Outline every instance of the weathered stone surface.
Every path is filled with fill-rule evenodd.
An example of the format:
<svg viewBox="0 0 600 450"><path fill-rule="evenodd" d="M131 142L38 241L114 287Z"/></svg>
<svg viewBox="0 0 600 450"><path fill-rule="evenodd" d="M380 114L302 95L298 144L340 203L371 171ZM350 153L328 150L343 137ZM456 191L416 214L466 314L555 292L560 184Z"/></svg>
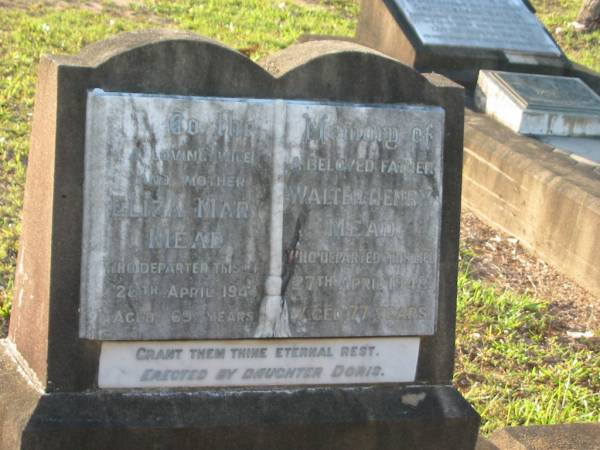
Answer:
<svg viewBox="0 0 600 450"><path fill-rule="evenodd" d="M275 111L269 102L240 99L213 99L190 97L165 97L129 94L113 94L95 91L88 95L82 275L81 337L103 340L128 339L231 338L252 337L256 329L259 305L268 268L269 248L269 222Z"/></svg>
<svg viewBox="0 0 600 450"><path fill-rule="evenodd" d="M500 450L486 438L480 435L478 438L475 450Z"/></svg>
<svg viewBox="0 0 600 450"><path fill-rule="evenodd" d="M424 45L492 49L559 56L560 51L535 15L527 8L523 0L459 0L451 2L440 0L394 0L417 34Z"/></svg>
<svg viewBox="0 0 600 450"><path fill-rule="evenodd" d="M477 0L461 0L450 2L434 0L362 0L356 41L392 56L422 72L435 71L461 83L470 88L474 87L479 69L491 69L562 75L568 70L570 63L533 13L522 0L481 1Z"/></svg>
<svg viewBox="0 0 600 450"><path fill-rule="evenodd" d="M580 137L546 136L538 136L537 138L543 142L553 147L558 151L569 155L576 160L600 167L600 137L594 137L590 138Z"/></svg>
<svg viewBox="0 0 600 450"><path fill-rule="evenodd" d="M286 145L286 199L284 237L288 256L293 262L285 297L289 312L291 336L335 336L432 335L435 328L442 190L442 170L444 112L441 108L414 106L381 107L295 104L288 107Z"/></svg>
<svg viewBox="0 0 600 450"><path fill-rule="evenodd" d="M129 34L90 47L75 57L48 57L43 60L34 124L25 207L24 227L13 316L9 337L38 380L37 388L21 383L26 376L14 364L1 362L0 385L11 396L0 396L0 403L19 394L24 399L14 411L1 404L3 430L11 427L12 435L0 438L0 448L148 448L274 449L287 448L367 449L404 448L473 448L477 436L478 417L454 389L448 387L452 379L462 156L463 90L439 75L423 76L387 57L351 43L310 43L289 49L268 60L269 72L239 54L213 42L185 33L155 31ZM97 382L100 342L79 337L79 322L84 196L84 166L87 94L97 88L111 93L298 100L420 106L426 109L443 108L443 162L441 180L441 212L435 334L421 337L415 381L426 387L408 387L393 383L377 386L324 387L242 390L224 389L200 390L116 391L98 389ZM269 244L269 271L264 296L278 301L275 269L283 268L285 261L273 257L275 247ZM283 196L271 196L271 208L280 208L283 217ZM276 181L280 194L283 183Z"/></svg>
<svg viewBox="0 0 600 450"><path fill-rule="evenodd" d="M524 134L566 136L600 136L600 97L582 81L576 78L482 70L479 75L475 96L475 102L478 108L515 131Z"/></svg>
<svg viewBox="0 0 600 450"><path fill-rule="evenodd" d="M282 337L430 335L434 333L438 294L444 112L440 107L333 104L305 102L112 94L96 90L88 95L82 273L81 337L114 340L217 338L248 338L257 334L259 310L271 258L281 261L284 242L289 253L284 275L279 267L271 274L285 276L285 333ZM279 160L284 197L283 210L270 205L278 195L272 174L274 163Z"/></svg>

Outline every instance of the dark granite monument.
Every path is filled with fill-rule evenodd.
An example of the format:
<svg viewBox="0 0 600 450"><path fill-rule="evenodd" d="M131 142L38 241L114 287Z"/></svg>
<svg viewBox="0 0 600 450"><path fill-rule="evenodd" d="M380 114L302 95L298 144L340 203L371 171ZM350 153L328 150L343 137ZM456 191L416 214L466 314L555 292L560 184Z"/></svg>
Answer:
<svg viewBox="0 0 600 450"><path fill-rule="evenodd" d="M258 64L215 42L179 31L129 33L88 47L75 57L43 57L36 99L14 307L8 339L0 342L0 449L312 449L473 449L477 438L479 416L452 386L464 104L462 88L439 75L424 75L364 47L348 42L313 42L292 47Z"/></svg>
<svg viewBox="0 0 600 450"><path fill-rule="evenodd" d="M358 42L390 55L422 72L435 72L440 73L468 87L474 86L480 69L499 70L560 75L566 74L570 63L554 40L537 18L528 0L362 0L357 35Z"/></svg>

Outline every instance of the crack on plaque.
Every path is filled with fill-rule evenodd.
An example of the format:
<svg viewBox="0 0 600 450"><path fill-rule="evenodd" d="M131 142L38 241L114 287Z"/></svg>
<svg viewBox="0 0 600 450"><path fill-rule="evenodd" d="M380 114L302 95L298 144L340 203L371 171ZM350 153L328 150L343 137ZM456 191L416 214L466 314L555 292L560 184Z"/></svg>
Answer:
<svg viewBox="0 0 600 450"><path fill-rule="evenodd" d="M291 333L289 321L289 315L286 297L287 288L295 271L299 248L302 238L302 232L308 216L308 208L304 205L296 222L294 237L291 244L285 252L284 268L282 276L282 287L281 291L282 303L282 310L280 319L277 324L275 332L277 337L283 335L290 337Z"/></svg>
<svg viewBox="0 0 600 450"><path fill-rule="evenodd" d="M308 208L304 206L296 222L294 237L291 244L285 252L281 277L281 284L279 296L265 297L261 302L259 314L259 320L254 338L282 338L291 337L288 308L285 296L286 291L295 269L298 253L298 248L300 244L302 236L302 230L306 221L308 213Z"/></svg>
<svg viewBox="0 0 600 450"><path fill-rule="evenodd" d="M425 175L425 178L431 187L432 198L436 199L440 196L440 192L437 186L436 179L435 175L431 174L427 174L429 175Z"/></svg>
<svg viewBox="0 0 600 450"><path fill-rule="evenodd" d="M285 304L285 293L288 285L294 273L298 254L298 248L300 244L302 236L302 230L306 222L308 215L308 209L305 204L296 222L294 237L291 244L288 248L285 253L284 269L283 276L282 290L281 294L284 299Z"/></svg>

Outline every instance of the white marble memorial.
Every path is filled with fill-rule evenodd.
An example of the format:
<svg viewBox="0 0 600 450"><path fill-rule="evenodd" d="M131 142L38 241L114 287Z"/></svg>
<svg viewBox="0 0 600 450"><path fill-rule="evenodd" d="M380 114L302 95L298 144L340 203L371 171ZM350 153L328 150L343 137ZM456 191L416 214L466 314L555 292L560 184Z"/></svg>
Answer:
<svg viewBox="0 0 600 450"><path fill-rule="evenodd" d="M522 0L394 0L408 21L413 27L422 43L426 45L454 47L462 47L491 50L504 50L512 61L519 57L512 52L552 56L560 56L561 52L546 32L543 26L537 18L525 5Z"/></svg>
<svg viewBox="0 0 600 450"><path fill-rule="evenodd" d="M577 78L481 70L479 76L475 96L476 107L493 117L516 132L532 135L577 136L600 136L600 97L582 81Z"/></svg>
<svg viewBox="0 0 600 450"><path fill-rule="evenodd" d="M414 381L419 350L419 338L359 338L355 339L255 340L233 341L112 342L103 344L100 361L98 383L101 388L152 388L287 385L366 384Z"/></svg>

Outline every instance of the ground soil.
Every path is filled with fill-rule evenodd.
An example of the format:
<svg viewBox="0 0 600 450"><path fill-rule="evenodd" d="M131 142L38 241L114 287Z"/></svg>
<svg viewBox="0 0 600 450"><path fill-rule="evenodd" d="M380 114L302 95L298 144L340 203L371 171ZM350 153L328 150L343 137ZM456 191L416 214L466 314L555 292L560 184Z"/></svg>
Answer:
<svg viewBox="0 0 600 450"><path fill-rule="evenodd" d="M556 318L553 323L555 331L566 336L589 332L600 336L600 300L524 248L517 239L487 226L469 211L463 211L461 222L461 244L472 250L475 256L470 265L472 277L495 284L501 290L510 290L520 293L525 293L550 302L550 313Z"/></svg>

